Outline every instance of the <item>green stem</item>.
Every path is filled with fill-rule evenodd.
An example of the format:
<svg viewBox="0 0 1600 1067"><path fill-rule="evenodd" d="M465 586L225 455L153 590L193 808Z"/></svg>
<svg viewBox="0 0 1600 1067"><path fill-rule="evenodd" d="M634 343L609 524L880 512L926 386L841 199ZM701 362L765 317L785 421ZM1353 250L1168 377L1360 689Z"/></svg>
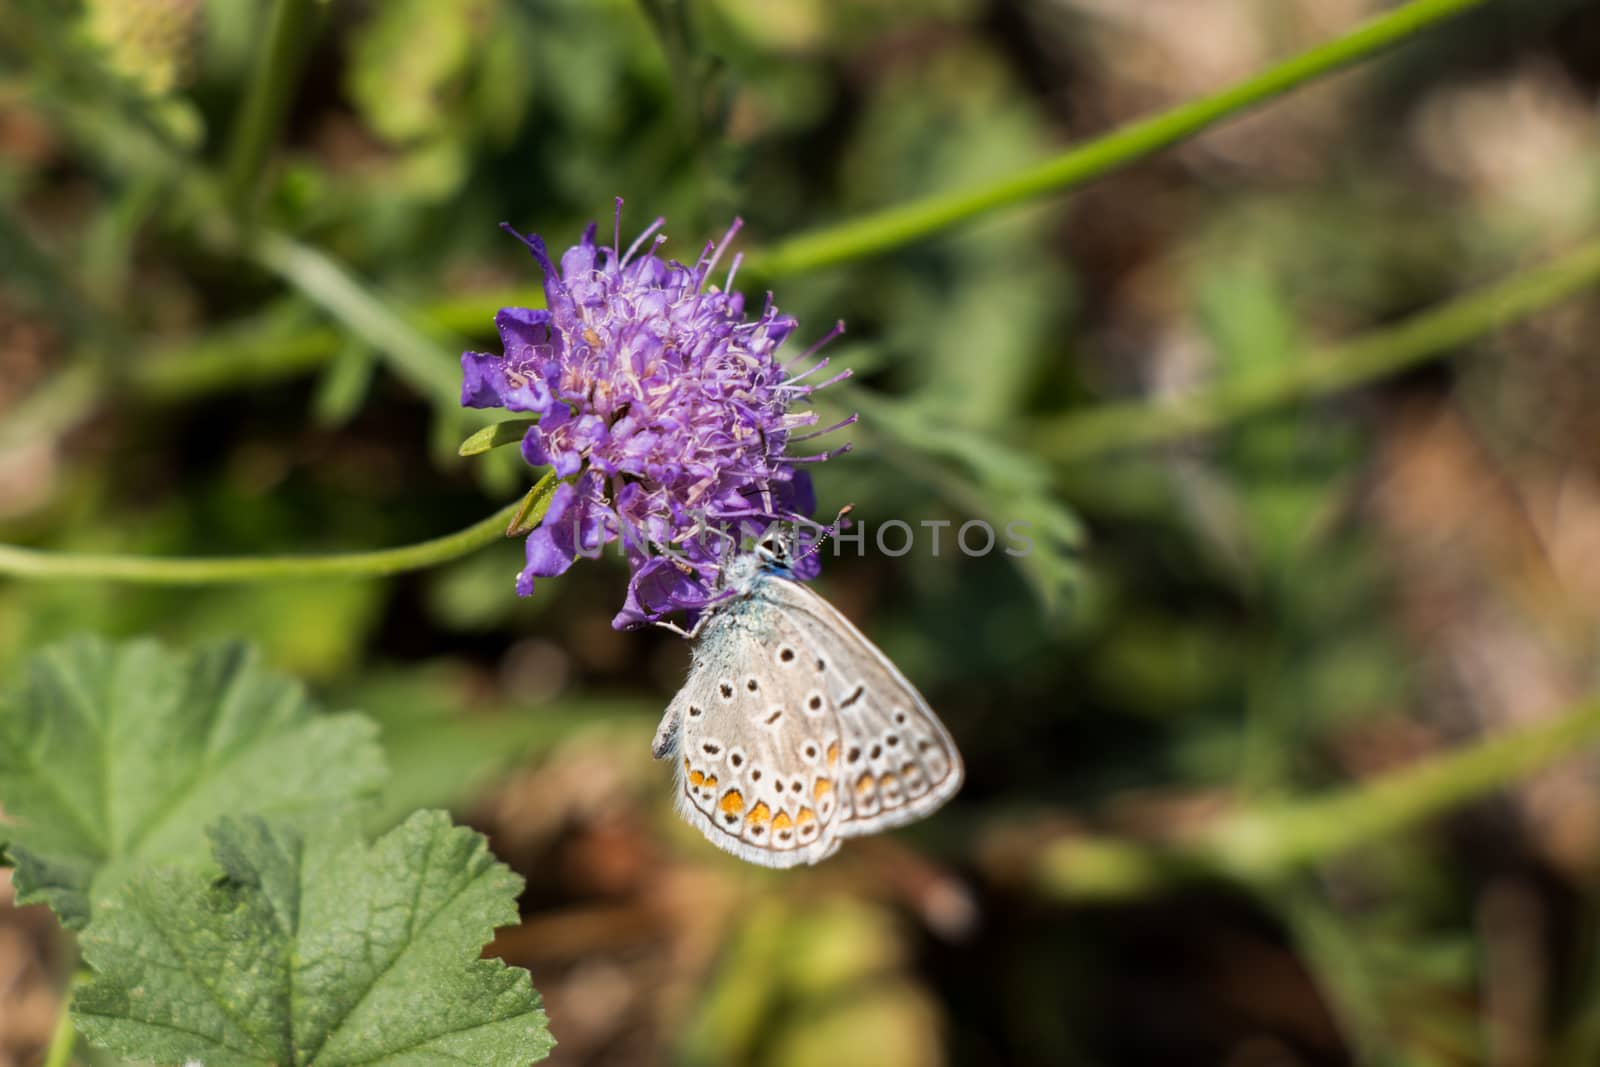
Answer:
<svg viewBox="0 0 1600 1067"><path fill-rule="evenodd" d="M260 328L260 317L213 331L196 342L155 352L126 366L127 389L142 401L155 404L181 402L219 392L278 382L316 372L328 364L347 342L347 336L330 326L317 326L287 335Z"/></svg>
<svg viewBox="0 0 1600 1067"><path fill-rule="evenodd" d="M1600 698L1593 698L1546 722L1497 735L1394 772L1314 798L1226 816L1186 841L1160 846L1103 838L1067 839L1045 847L1034 870L1039 884L1050 894L1066 898L1134 896L1156 892L1178 882L1196 878L1223 878L1266 889L1293 873L1360 846L1367 845L1488 794L1600 741Z"/></svg>
<svg viewBox="0 0 1600 1067"><path fill-rule="evenodd" d="M79 971L73 978L63 998L61 1009L42 1063L42 1067L68 1067L71 1061L77 1038L71 1015L71 998L75 990L88 979L88 971Z"/></svg>
<svg viewBox="0 0 1600 1067"><path fill-rule="evenodd" d="M1374 978L1361 940L1350 932L1340 917L1310 885L1291 881L1269 900L1286 925L1304 961L1359 1065L1383 1065L1398 1062L1389 1034L1382 991Z"/></svg>
<svg viewBox="0 0 1600 1067"><path fill-rule="evenodd" d="M1415 0L1368 22L1346 36L1311 49L1217 93L1191 101L1099 137L1015 175L969 189L930 196L789 239L747 258L745 270L764 279L791 275L880 253L941 231L997 209L1049 194L1071 189L1192 136L1206 128L1332 72L1354 64L1403 41L1422 30L1482 4L1488 0Z"/></svg>
<svg viewBox="0 0 1600 1067"><path fill-rule="evenodd" d="M459 402L460 373L455 354L421 333L335 260L318 250L275 231L263 230L250 245L250 254L257 262L295 287L304 297L324 310L390 360L396 371L425 397L453 407Z"/></svg>
<svg viewBox="0 0 1600 1067"><path fill-rule="evenodd" d="M156 558L120 555L59 553L0 544L0 573L22 578L57 580L111 580L144 584L197 585L278 581L322 577L345 578L376 577L425 568L463 556L503 539L508 524L523 505L521 500L460 531L420 543L377 551L318 555L197 558Z"/></svg>
<svg viewBox="0 0 1600 1067"><path fill-rule="evenodd" d="M1552 262L1456 298L1389 327L1379 329L1272 370L1168 401L1105 404L1042 427L1030 440L1031 449L1057 462L1076 462L1119 451L1169 443L1227 426L1250 416L1302 400L1326 396L1385 378L1447 353L1600 281L1600 241L1592 241Z"/></svg>
<svg viewBox="0 0 1600 1067"><path fill-rule="evenodd" d="M1058 461L1079 461L1122 449L1154 445L1181 439L1284 404L1362 385L1433 358L1600 281L1600 240L1545 265L1441 305L1394 326L1367 335L1272 373L1171 403L1108 405L1058 422L1034 435L1031 451ZM159 569L128 580L163 581L255 580L261 576L250 570L241 577L160 577L170 565L186 576L193 565L214 566L218 561L156 561L100 556L107 569L96 569L93 557L60 557L0 546L0 573L49 577L126 577L148 563ZM43 425L73 422L93 401L94 374L84 370L32 397L8 421L0 445L16 445L32 431L44 432ZM176 359L160 363L172 373L146 376L136 368L130 378L135 390L157 396L186 395L190 389L220 388L231 382L219 360L203 361L199 380L186 380ZM357 287L350 294L336 284L327 298L362 322L371 299ZM320 256L289 242L278 250L321 269ZM375 321L378 338L391 336L394 319L381 305ZM422 343L403 342L414 357L423 355ZM429 345L428 363L438 364L438 349ZM240 560L230 566L257 566L261 560ZM72 409L54 418L55 407ZM301 280L309 284L316 279L302 272ZM443 377L431 387L442 393ZM312 365L310 351L301 365Z"/></svg>
<svg viewBox="0 0 1600 1067"><path fill-rule="evenodd" d="M224 198L236 216L248 216L259 185L261 173L291 104L305 56L309 53L309 38L316 11L316 0L275 0L265 46L260 55L233 126L224 179Z"/></svg>
<svg viewBox="0 0 1600 1067"><path fill-rule="evenodd" d="M102 400L103 371L86 356L77 360L31 393L0 422L0 453L40 440L51 441L70 429Z"/></svg>
<svg viewBox="0 0 1600 1067"><path fill-rule="evenodd" d="M281 233L265 230L256 234L251 256L343 325L345 332L320 325L288 335L260 328L253 320L215 331L197 342L151 354L143 359L103 367L84 357L19 403L0 425L0 451L17 446L32 438L60 436L113 395L133 395L146 402L178 402L215 392L296 377L324 367L352 334L373 346L418 393L453 407L458 399L459 381L451 348L423 332L452 333L474 321L463 298L452 298L430 305L418 315L402 317L390 304L330 257ZM496 306L543 306L542 292L506 291ZM476 320L480 328L492 322L492 313Z"/></svg>

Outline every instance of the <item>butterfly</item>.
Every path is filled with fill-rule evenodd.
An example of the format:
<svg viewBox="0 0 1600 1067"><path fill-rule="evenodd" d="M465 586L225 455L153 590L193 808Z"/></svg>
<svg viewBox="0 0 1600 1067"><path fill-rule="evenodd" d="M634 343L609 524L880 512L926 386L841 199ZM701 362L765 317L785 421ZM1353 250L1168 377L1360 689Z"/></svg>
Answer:
<svg viewBox="0 0 1600 1067"><path fill-rule="evenodd" d="M958 792L964 764L947 730L912 684L844 615L797 579L782 557L765 544L729 563L726 585L733 593L704 616L691 635L697 638L686 683L667 708L652 744L655 758L675 761L678 811L714 844L745 860L774 869L813 864L833 854L845 838L868 835L927 816Z"/></svg>

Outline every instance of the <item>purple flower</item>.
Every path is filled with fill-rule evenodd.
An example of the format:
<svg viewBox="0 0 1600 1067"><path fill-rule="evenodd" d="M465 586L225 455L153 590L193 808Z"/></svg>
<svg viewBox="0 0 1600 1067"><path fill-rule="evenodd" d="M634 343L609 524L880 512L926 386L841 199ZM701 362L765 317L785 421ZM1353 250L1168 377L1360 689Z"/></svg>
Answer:
<svg viewBox="0 0 1600 1067"><path fill-rule="evenodd" d="M753 319L746 314L744 296L730 289L740 258L736 255L722 288L707 281L741 222L736 220L721 242L709 243L693 267L659 258L659 218L624 251L620 248L620 199L613 247L596 247L593 223L555 267L538 235L520 236L544 272L547 310L503 308L495 318L504 354L463 353L463 405L536 414L521 444L530 465L551 467L562 480L540 525L526 540L526 565L516 581L519 595L531 594L535 578L561 575L579 555L595 555L619 540L632 570L626 601L612 625L626 629L680 610L696 612L724 597L721 569L746 537L761 537L771 525L805 519L815 506L809 476L797 465L826 459L850 446L815 455L786 457L787 445L854 423L854 416L828 429L793 437L794 431L817 423L815 411L788 412L790 403L848 375L848 371L811 385L803 381L827 365L826 358L793 375L775 354L798 324L767 301ZM792 362L801 363L842 330L842 324Z"/></svg>

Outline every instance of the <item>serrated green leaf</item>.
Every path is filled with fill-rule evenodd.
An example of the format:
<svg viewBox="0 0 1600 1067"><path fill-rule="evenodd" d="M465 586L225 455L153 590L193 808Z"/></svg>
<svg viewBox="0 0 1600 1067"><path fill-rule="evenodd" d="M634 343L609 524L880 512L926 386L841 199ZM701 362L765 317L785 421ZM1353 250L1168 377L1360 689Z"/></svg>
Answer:
<svg viewBox="0 0 1600 1067"><path fill-rule="evenodd" d="M303 831L279 820L227 819L213 831L214 853L226 875L216 882L181 869L147 869L98 906L95 923L82 937L83 954L98 974L74 1000L73 1017L87 1039L128 1057L167 1063L199 1061L210 1067L495 1066L521 1067L546 1055L554 1042L527 972L478 955L496 927L516 922L521 879L493 858L479 834L452 825L443 812L419 812L370 847L346 827Z"/></svg>
<svg viewBox="0 0 1600 1067"><path fill-rule="evenodd" d="M234 642L176 655L147 640L117 645L86 636L46 648L28 661L21 684L0 695L0 803L12 824L4 830L19 903L48 903L67 926L82 926L89 920L91 895L99 897L141 861L188 862L205 859L204 827L226 812L311 819L379 789L385 776L374 725L361 715L322 715L297 684L263 669L254 650Z"/></svg>

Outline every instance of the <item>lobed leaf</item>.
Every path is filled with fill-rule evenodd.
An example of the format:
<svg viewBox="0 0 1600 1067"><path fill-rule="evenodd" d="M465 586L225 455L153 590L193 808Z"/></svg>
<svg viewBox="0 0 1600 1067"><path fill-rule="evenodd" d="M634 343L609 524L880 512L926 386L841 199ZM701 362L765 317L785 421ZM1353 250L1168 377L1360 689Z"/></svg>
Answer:
<svg viewBox="0 0 1600 1067"><path fill-rule="evenodd" d="M377 790L385 776L374 725L361 715L322 715L297 684L263 669L255 652L240 643L220 644L188 654L169 653L151 640L117 644L85 636L46 648L29 661L21 684L0 695L0 803L10 824L0 827L0 844L15 869L14 882L19 904L47 903L67 926L80 927L89 921L91 900L109 891L141 862L198 862L207 856L203 829L223 813L252 813L292 819L316 818Z"/></svg>
<svg viewBox="0 0 1600 1067"><path fill-rule="evenodd" d="M452 825L444 812L419 812L369 847L347 823L307 830L277 819L225 819L212 831L213 851L225 874L218 881L179 867L141 871L103 902L81 941L86 960L98 971L73 1002L73 1018L86 1038L122 1055L157 1062L199 1061L210 1067L401 1067L470 1065L521 1067L548 1054L554 1042L528 973L478 955L496 927L516 922L521 879L491 856L481 835Z"/></svg>

